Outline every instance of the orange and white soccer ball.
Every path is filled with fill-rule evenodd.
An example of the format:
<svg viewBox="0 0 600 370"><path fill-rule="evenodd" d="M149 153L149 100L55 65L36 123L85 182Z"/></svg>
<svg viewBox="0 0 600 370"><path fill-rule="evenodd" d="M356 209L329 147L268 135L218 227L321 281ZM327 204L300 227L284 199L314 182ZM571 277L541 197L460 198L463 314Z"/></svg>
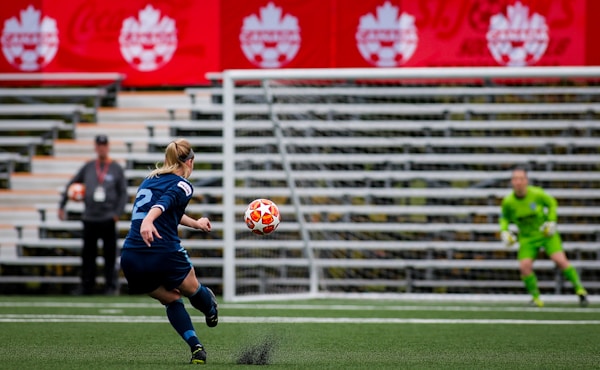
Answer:
<svg viewBox="0 0 600 370"><path fill-rule="evenodd" d="M85 196L85 185L81 183L74 183L69 186L67 194L69 199L73 201L83 201Z"/></svg>
<svg viewBox="0 0 600 370"><path fill-rule="evenodd" d="M250 202L244 214L244 220L248 228L254 233L260 235L264 235L269 234L275 231L280 223L281 219L279 210L276 204L272 200L260 198Z"/></svg>

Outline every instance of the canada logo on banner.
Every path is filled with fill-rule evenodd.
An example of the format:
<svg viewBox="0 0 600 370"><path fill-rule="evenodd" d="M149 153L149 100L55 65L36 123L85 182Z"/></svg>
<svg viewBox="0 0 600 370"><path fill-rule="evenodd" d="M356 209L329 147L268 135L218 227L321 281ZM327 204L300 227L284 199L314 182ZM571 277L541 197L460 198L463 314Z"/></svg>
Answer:
<svg viewBox="0 0 600 370"><path fill-rule="evenodd" d="M42 17L41 12L30 4L26 9L20 11L20 19L16 17L12 17L5 21L1 38L2 50L5 57L10 64L21 71L37 71L50 63L54 58L58 50L59 42L57 25L55 20L47 16Z"/></svg>
<svg viewBox="0 0 600 370"><path fill-rule="evenodd" d="M399 8L386 1L382 6L377 7L376 12L376 16L370 13L360 17L360 21L356 34L357 47L362 57L371 64L377 67L395 67L405 63L413 56L418 44L418 38L414 16L403 12L398 18Z"/></svg>
<svg viewBox="0 0 600 370"><path fill-rule="evenodd" d="M507 6L507 15L501 14L497 14L491 17L488 31L486 35L489 50L496 61L500 64L508 66L526 66L536 63L544 54L548 46L549 40L549 31L545 17L537 13L535 13L529 16L529 8L518 2L511 6Z"/></svg>
<svg viewBox="0 0 600 370"><path fill-rule="evenodd" d="M176 25L174 20L166 16L161 17L160 11L152 7L152 5L147 5L144 9L139 11L138 18L132 17L127 18L123 21L119 39L121 54L128 63L139 71L147 72L156 70L168 63L172 58L177 48L178 41Z"/></svg>
<svg viewBox="0 0 600 370"><path fill-rule="evenodd" d="M244 18L242 27L239 38L242 50L246 58L253 64L261 68L279 68L284 66L294 59L300 49L301 41L300 30L297 17L287 14L282 17L282 8L276 6L270 1L266 7L260 8L260 17L254 14Z"/></svg>

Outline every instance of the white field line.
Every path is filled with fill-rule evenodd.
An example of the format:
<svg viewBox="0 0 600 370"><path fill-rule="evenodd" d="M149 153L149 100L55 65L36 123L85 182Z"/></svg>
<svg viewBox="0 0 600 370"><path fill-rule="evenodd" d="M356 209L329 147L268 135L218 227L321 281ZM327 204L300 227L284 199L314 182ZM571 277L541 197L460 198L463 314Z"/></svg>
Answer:
<svg viewBox="0 0 600 370"><path fill-rule="evenodd" d="M517 307L501 306L474 306L470 305L462 306L455 305L451 306L428 306L376 305L306 304L274 304L268 303L260 304L236 303L234 304L219 304L220 309L273 310L281 309L288 310L313 310L324 311L329 310L336 311L417 311L421 312L434 311L479 312L536 312L569 313L600 313L600 308L582 308L573 303L573 307L546 307L542 308L522 306ZM100 303L76 302L0 302L0 307L11 307L32 308L36 307L57 308L85 308L108 309L145 308L163 308L158 302L154 302L149 299L149 303Z"/></svg>
<svg viewBox="0 0 600 370"><path fill-rule="evenodd" d="M600 320L521 320L499 319L446 319L386 318L340 318L294 317L250 317L226 316L220 318L220 323L260 323L283 324L298 323L343 324L491 324L496 325L500 324L511 325L600 325ZM0 322L37 323L41 322L62 323L168 323L167 318L162 316L132 316L78 315L61 315L11 314L2 314L0 318ZM203 322L202 318L192 321Z"/></svg>

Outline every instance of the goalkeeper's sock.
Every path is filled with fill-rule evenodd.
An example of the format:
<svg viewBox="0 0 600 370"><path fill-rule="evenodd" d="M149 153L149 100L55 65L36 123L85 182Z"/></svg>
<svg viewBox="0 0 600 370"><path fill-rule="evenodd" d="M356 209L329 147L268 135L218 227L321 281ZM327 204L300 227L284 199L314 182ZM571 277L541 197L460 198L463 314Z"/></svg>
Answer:
<svg viewBox="0 0 600 370"><path fill-rule="evenodd" d="M568 266L568 267L563 270L563 274L572 284L574 288L575 292L585 292L585 290L581 282L578 274L575 268L571 265Z"/></svg>
<svg viewBox="0 0 600 370"><path fill-rule="evenodd" d="M168 319L172 326L177 332L188 344L192 348L201 344L194 329L190 316L185 307L182 299L179 299L169 304L165 305Z"/></svg>
<svg viewBox="0 0 600 370"><path fill-rule="evenodd" d="M521 276L522 282L523 281L527 291L531 294L534 299L539 299L540 295L540 292L538 286L537 278L534 272L530 274L525 276Z"/></svg>

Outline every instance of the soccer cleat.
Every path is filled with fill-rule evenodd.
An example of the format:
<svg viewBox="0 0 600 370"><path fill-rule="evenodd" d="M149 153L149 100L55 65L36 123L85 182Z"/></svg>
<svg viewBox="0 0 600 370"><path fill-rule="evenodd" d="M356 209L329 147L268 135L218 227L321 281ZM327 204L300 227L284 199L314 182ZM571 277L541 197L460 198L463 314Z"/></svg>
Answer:
<svg viewBox="0 0 600 370"><path fill-rule="evenodd" d="M190 362L192 364L205 364L206 362L206 353L202 345L196 345L196 346L192 351L192 356Z"/></svg>
<svg viewBox="0 0 600 370"><path fill-rule="evenodd" d="M581 307L585 307L589 305L589 302L587 298L587 291L584 289L578 289L576 293L579 298L579 302Z"/></svg>
<svg viewBox="0 0 600 370"><path fill-rule="evenodd" d="M530 303L530 305L540 308L544 307L544 303L543 302L540 298L533 298Z"/></svg>
<svg viewBox="0 0 600 370"><path fill-rule="evenodd" d="M209 293L210 293L211 297L212 308L210 312L208 312L210 313L205 315L205 321L207 326L210 327L216 327L218 324L218 306L216 298L214 294L210 288L206 288Z"/></svg>

